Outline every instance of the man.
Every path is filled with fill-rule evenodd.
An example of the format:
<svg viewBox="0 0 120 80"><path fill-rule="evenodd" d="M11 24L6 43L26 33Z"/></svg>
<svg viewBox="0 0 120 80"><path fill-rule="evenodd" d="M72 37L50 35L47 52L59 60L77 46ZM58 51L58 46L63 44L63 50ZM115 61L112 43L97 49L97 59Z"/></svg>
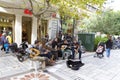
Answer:
<svg viewBox="0 0 120 80"><path fill-rule="evenodd" d="M47 72L46 67L46 62L48 59L48 58L44 56L40 56L41 53L39 49L36 48L39 48L40 42L41 41L36 40L34 45L33 45L26 50L29 54L30 52L30 59L33 61L38 61L42 63L41 66L42 70L45 72Z"/></svg>
<svg viewBox="0 0 120 80"><path fill-rule="evenodd" d="M39 56L40 52L40 51L34 48L30 48L29 51L30 49L29 53L30 51L30 59L33 61L38 61L42 63L41 66L43 72L44 72L48 71L46 69L46 63L45 63L47 59L48 58Z"/></svg>
<svg viewBox="0 0 120 80"><path fill-rule="evenodd" d="M61 45L62 57L64 61L65 58L67 54L67 58L69 55L72 55L72 52L70 48L70 45L67 40L64 40L62 44Z"/></svg>
<svg viewBox="0 0 120 80"><path fill-rule="evenodd" d="M113 44L111 36L109 36L107 41L105 42L106 46L106 55L109 59L110 55L110 51L112 48L112 44Z"/></svg>
<svg viewBox="0 0 120 80"><path fill-rule="evenodd" d="M81 61L81 55L82 53L80 49L80 45L77 41L76 38L73 42L73 45L71 49L72 49L72 54L73 52L72 58L74 59L76 54L79 54L79 58Z"/></svg>

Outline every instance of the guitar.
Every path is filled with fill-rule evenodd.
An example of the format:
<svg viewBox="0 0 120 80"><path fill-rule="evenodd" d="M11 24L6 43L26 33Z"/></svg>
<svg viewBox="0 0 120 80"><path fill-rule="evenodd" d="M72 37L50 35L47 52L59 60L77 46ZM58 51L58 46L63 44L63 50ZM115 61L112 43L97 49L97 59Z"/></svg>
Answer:
<svg viewBox="0 0 120 80"><path fill-rule="evenodd" d="M32 53L30 53L30 58L33 58L39 55L40 53L40 51L34 48L30 48L30 51L31 49Z"/></svg>
<svg viewBox="0 0 120 80"><path fill-rule="evenodd" d="M67 48L67 45L62 45L61 48L61 50L63 50Z"/></svg>

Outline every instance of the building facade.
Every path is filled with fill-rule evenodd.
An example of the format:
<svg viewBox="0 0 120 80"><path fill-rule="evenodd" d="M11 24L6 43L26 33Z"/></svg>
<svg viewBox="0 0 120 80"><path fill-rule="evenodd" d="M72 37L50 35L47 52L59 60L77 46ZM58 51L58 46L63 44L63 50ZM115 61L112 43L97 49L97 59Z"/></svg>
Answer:
<svg viewBox="0 0 120 80"><path fill-rule="evenodd" d="M46 24L45 22L43 26L42 24L39 30L41 31L38 31L38 27L39 29L37 18L32 15L24 14L24 10L16 9L9 9L0 7L0 31L3 32L11 32L12 34L13 42L15 42L19 44L20 44L24 41L28 41L29 44L35 43L34 42L37 38L38 40L38 35L40 34L44 36L47 32L49 34L49 38L54 38L59 30L61 26L60 25L59 19L56 15L56 17L50 17L46 19L45 18ZM45 29L41 29L44 28L44 25L47 27ZM38 33L39 32L41 33Z"/></svg>

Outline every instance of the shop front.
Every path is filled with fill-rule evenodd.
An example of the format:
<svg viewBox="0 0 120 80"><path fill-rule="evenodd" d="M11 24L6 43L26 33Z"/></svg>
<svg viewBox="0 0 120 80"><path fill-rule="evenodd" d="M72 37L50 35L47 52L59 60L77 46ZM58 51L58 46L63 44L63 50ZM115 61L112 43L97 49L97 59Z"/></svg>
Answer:
<svg viewBox="0 0 120 80"><path fill-rule="evenodd" d="M11 33L12 41L18 44L18 45L22 43L23 41L27 41L29 44L34 43L34 42L37 38L37 18L33 17L34 16L25 15L23 12L23 10L14 10L14 13L12 9L7 9L3 8L1 9L0 10L0 35L3 33L7 33L5 34Z"/></svg>
<svg viewBox="0 0 120 80"><path fill-rule="evenodd" d="M2 33L11 34L12 39L14 34L12 33L14 33L13 28L14 24L15 16L11 14L1 13L0 14L0 33L2 36Z"/></svg>
<svg viewBox="0 0 120 80"><path fill-rule="evenodd" d="M38 27L38 22L37 18L32 15L30 15L24 14L24 10L14 9L8 9L0 7L0 33L7 32L5 33L11 32L12 36L13 43L14 42L18 44L18 45L22 43L23 41L27 41L29 44L33 44L36 39L41 39L39 38L45 37L46 33L47 35L48 33L49 39L52 39L56 37L56 35L59 31L61 26L59 21L59 17L54 17L56 18L51 17L51 16L45 19L41 20L41 23Z"/></svg>

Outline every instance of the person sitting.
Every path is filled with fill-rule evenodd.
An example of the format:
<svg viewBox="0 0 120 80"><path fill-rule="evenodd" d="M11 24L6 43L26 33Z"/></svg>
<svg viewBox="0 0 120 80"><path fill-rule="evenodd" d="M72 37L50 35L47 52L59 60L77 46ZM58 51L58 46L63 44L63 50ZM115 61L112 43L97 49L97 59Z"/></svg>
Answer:
<svg viewBox="0 0 120 80"><path fill-rule="evenodd" d="M54 60L58 60L58 55L56 46L55 48L52 48L52 44L53 40L49 40L45 45L46 48L49 49L52 54Z"/></svg>
<svg viewBox="0 0 120 80"><path fill-rule="evenodd" d="M74 40L73 43L71 50L72 50L72 58L75 59L75 55L78 54L79 54L79 58L81 61L81 53L82 53L80 49L80 44L76 41L78 40Z"/></svg>
<svg viewBox="0 0 120 80"><path fill-rule="evenodd" d="M71 55L72 53L70 46L67 40L64 40L62 44L61 45L62 56L64 60L65 59L66 55Z"/></svg>
<svg viewBox="0 0 120 80"><path fill-rule="evenodd" d="M42 57L47 57L49 61L49 62L54 63L52 55L53 54L49 51L51 50L49 50L44 46L46 45L38 40L36 40L34 44L34 48L40 51L42 53L38 55ZM50 65L51 65L51 64L50 63Z"/></svg>
<svg viewBox="0 0 120 80"><path fill-rule="evenodd" d="M46 67L46 62L47 58L45 57L38 56L42 53L40 51L32 47L30 47L26 49L26 53L27 51L30 55L29 56L32 61L39 61L41 63L41 67L43 72L47 72Z"/></svg>

